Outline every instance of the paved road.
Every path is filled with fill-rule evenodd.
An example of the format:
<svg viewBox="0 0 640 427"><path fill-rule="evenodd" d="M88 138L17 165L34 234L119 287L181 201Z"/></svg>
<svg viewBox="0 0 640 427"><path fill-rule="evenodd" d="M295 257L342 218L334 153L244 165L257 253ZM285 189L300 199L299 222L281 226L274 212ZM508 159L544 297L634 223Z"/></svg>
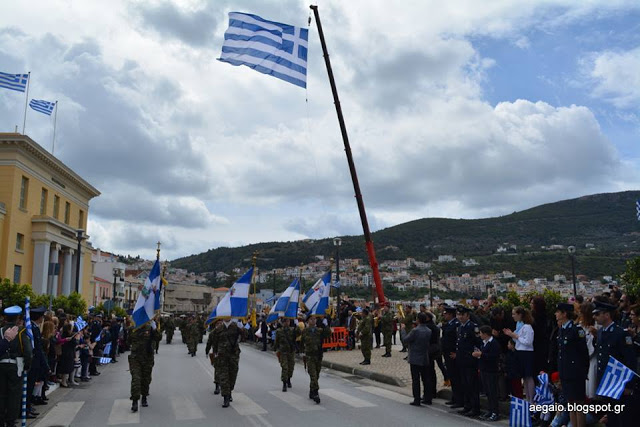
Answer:
<svg viewBox="0 0 640 427"><path fill-rule="evenodd" d="M156 358L149 399L150 406L135 413L130 412L129 390L130 378L125 354L119 362L102 368L103 374L93 379L91 384L69 389L61 389L52 394L50 404L43 408L50 409L29 425L37 427L68 426L94 426L139 424L150 426L203 426L207 425L264 427L301 425L307 427L334 425L347 426L463 426L471 424L490 425L449 413L446 406L437 403L430 407L414 407L407 404L412 398L400 393L401 389L323 369L320 381L322 403L318 405L308 399L308 378L301 365L297 364L292 382L293 388L283 394L279 380L280 368L272 353L264 353L250 346L242 346L240 371L231 408L221 408L222 398L213 394L213 371L204 354L204 344L199 344L197 357L189 357L178 332L171 345L162 344Z"/></svg>

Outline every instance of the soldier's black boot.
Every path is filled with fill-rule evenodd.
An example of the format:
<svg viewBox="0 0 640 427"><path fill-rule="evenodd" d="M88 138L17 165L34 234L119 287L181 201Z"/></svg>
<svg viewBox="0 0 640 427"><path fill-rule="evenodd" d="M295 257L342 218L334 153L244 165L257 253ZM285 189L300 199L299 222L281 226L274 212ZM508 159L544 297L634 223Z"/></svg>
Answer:
<svg viewBox="0 0 640 427"><path fill-rule="evenodd" d="M233 402L233 398L231 392L229 395L229 401L232 402Z"/></svg>
<svg viewBox="0 0 640 427"><path fill-rule="evenodd" d="M313 399L314 394L312 390L310 390L309 393L309 399Z"/></svg>
<svg viewBox="0 0 640 427"><path fill-rule="evenodd" d="M292 385L290 379L287 381L287 386L288 388L292 388Z"/></svg>
<svg viewBox="0 0 640 427"><path fill-rule="evenodd" d="M219 393L221 392L219 383L215 383L215 387L214 394L215 395L221 394Z"/></svg>
<svg viewBox="0 0 640 427"><path fill-rule="evenodd" d="M381 356L383 357L391 357L391 353L389 352L384 352L386 353Z"/></svg>
<svg viewBox="0 0 640 427"><path fill-rule="evenodd" d="M285 392L287 391L287 382L285 381L283 381L282 391Z"/></svg>
<svg viewBox="0 0 640 427"><path fill-rule="evenodd" d="M142 396L141 403L142 407L148 407L147 396Z"/></svg>
<svg viewBox="0 0 640 427"><path fill-rule="evenodd" d="M224 399L222 407L225 408L229 407L230 405L230 397L228 396L224 396Z"/></svg>
<svg viewBox="0 0 640 427"><path fill-rule="evenodd" d="M138 400L133 400L132 402L132 406L131 408L132 412L137 412L138 410Z"/></svg>
<svg viewBox="0 0 640 427"><path fill-rule="evenodd" d="M316 391L313 396L313 399L317 405L318 404L320 403L320 398L318 392Z"/></svg>

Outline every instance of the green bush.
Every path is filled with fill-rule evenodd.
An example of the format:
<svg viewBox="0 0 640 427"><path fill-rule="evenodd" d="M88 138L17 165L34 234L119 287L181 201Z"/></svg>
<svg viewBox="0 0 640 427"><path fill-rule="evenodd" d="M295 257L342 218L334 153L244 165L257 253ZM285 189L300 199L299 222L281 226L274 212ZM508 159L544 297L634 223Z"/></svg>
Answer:
<svg viewBox="0 0 640 427"><path fill-rule="evenodd" d="M24 308L26 297L30 297L30 303L31 307L43 306L48 308L50 304L54 310L61 308L66 313L76 315L76 316L85 314L87 310L87 304L80 294L74 292L68 296L61 295L52 299L49 295L35 295L30 284L17 284L13 283L8 279L3 279L0 284L0 300L2 300L2 304L5 308L10 306L17 305Z"/></svg>
<svg viewBox="0 0 640 427"><path fill-rule="evenodd" d="M626 271L621 277L623 285L624 292L629 295L634 296L636 300L640 299L640 256L635 258L627 261L626 266Z"/></svg>

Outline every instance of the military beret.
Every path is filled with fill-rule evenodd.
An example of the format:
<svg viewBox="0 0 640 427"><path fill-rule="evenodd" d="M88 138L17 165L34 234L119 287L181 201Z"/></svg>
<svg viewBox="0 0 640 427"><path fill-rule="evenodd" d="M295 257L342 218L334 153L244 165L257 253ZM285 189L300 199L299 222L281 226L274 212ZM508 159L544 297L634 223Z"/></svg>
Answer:
<svg viewBox="0 0 640 427"><path fill-rule="evenodd" d="M605 311L606 312L611 312L616 310L617 308L616 306L611 304L605 303L599 301L595 301L594 304L594 308L592 311L593 314Z"/></svg>
<svg viewBox="0 0 640 427"><path fill-rule="evenodd" d="M456 307L452 306L445 305L444 308L445 312L451 312L455 313L457 311Z"/></svg>
<svg viewBox="0 0 640 427"><path fill-rule="evenodd" d="M558 303L556 309L560 311L571 312L575 311L574 310L574 305L569 303Z"/></svg>
<svg viewBox="0 0 640 427"><path fill-rule="evenodd" d="M13 306L9 307L4 310L4 314L11 316L13 316L20 315L22 312L22 308L19 306Z"/></svg>
<svg viewBox="0 0 640 427"><path fill-rule="evenodd" d="M457 305L456 308L457 312L460 313L468 313L472 311L470 308L463 305Z"/></svg>

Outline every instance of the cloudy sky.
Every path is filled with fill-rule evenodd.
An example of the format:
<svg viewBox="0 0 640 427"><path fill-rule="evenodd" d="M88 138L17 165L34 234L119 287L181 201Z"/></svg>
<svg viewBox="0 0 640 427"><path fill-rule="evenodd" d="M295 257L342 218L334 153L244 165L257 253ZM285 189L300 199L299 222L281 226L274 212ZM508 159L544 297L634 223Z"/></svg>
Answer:
<svg viewBox="0 0 640 427"><path fill-rule="evenodd" d="M229 11L250 12L271 20L307 27L308 0L246 1L237 0L109 1L40 0L27 2L4 2L0 9L0 71L12 73L33 72L29 98L59 101L55 155L103 193L91 202L88 231L95 247L152 258L157 239L163 241L163 257L171 259L217 247L268 241L328 237L362 232L315 24L309 26L308 90L250 70L218 61ZM573 1L453 1L317 0L372 231L422 217L479 218L506 214L541 204L594 193L637 189L640 178L640 3L636 0ZM0 90L0 131L12 131L22 120L24 97L18 92ZM29 110L26 133L50 151L52 122L45 116Z"/></svg>

